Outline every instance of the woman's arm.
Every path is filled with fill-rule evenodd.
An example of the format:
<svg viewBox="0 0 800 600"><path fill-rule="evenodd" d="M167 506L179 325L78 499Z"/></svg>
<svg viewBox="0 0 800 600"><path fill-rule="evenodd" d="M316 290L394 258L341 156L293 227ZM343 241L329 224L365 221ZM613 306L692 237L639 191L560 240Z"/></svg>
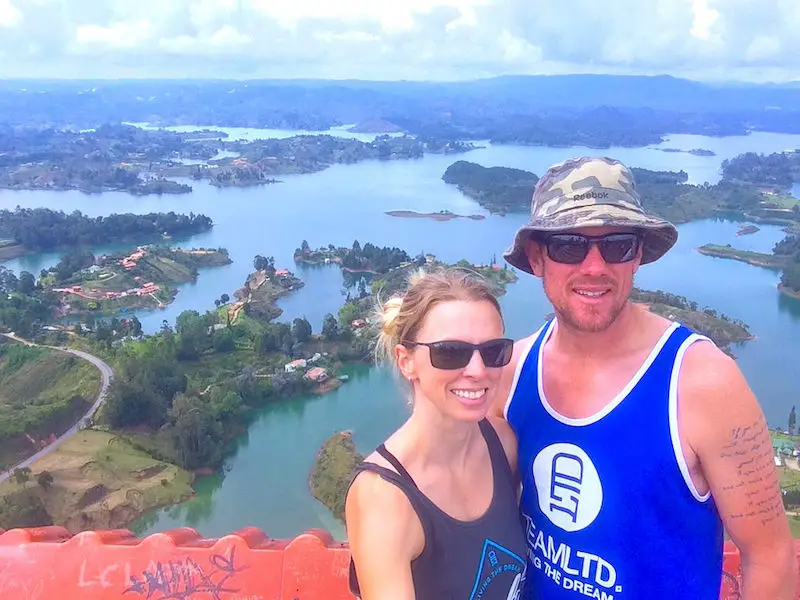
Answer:
<svg viewBox="0 0 800 600"><path fill-rule="evenodd" d="M415 600L415 595L411 571L411 561L420 555L424 548L424 532L420 521L405 494L393 484L387 482L374 473L366 471L359 474L351 486L346 500L345 515L349 546L356 569L362 600Z"/></svg>

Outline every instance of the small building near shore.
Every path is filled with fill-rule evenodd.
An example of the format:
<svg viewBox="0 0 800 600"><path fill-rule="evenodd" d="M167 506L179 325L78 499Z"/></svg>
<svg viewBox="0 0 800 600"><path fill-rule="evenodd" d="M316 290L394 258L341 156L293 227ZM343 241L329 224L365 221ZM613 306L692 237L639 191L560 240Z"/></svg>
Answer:
<svg viewBox="0 0 800 600"><path fill-rule="evenodd" d="M304 359L298 359L286 364L284 368L286 373L292 373L299 368L305 368L307 365L307 361Z"/></svg>
<svg viewBox="0 0 800 600"><path fill-rule="evenodd" d="M328 375L326 370L320 367L315 367L306 372L305 377L309 380L318 383L322 383L328 379Z"/></svg>

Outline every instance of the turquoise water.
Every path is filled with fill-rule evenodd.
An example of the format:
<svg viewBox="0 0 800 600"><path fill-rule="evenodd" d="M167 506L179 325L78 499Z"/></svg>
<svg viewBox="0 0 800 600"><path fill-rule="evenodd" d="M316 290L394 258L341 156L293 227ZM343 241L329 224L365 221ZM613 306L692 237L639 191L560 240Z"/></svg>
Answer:
<svg viewBox="0 0 800 600"><path fill-rule="evenodd" d="M182 285L175 303L166 309L138 312L146 331L155 331L165 318L171 321L184 309L207 310L222 293L230 294L244 282L255 254L274 255L277 266L291 268L307 283L300 291L281 300L282 320L305 315L318 332L325 312L336 312L343 301L341 273L334 267L303 267L292 264L292 253L304 238L314 247L328 244L349 245L355 240L402 247L411 253L431 252L450 262L462 258L481 263L501 254L526 215L493 216L440 179L443 172L456 159L522 168L541 174L549 165L574 155L598 152L580 148L490 146L461 155L431 155L415 160L337 165L316 174L284 177L282 183L256 188L219 189L192 181L193 195L134 198L120 192L88 195L77 192L0 192L0 208L47 206L99 215L121 212L167 211L205 213L214 220L214 230L173 244L228 248L234 264L201 270L197 283ZM349 382L327 396L293 399L264 409L241 439L221 474L199 481L195 500L147 515L133 526L140 534L190 524L204 535L215 536L253 524L275 537L290 536L310 527L323 527L342 537L342 527L308 492L307 477L318 448L328 436L342 429L352 430L361 452L369 451L403 421L407 408L390 375L379 368L354 367ZM795 361L800 349L800 303L777 293L778 272L701 255L694 248L710 242L768 252L784 234L777 226L764 226L754 235L736 237L737 224L716 219L682 225L677 246L656 264L641 268L636 285L678 293L749 323L757 339L734 349L740 364L772 424L784 423L800 386L800 371L783 366L786 360ZM770 152L799 146L800 135L758 134L726 138L676 135L657 147L633 149L613 148L602 152L638 167L688 171L692 182L717 181L721 161L747 150ZM538 281L523 274L501 299L509 334L518 338L533 331L550 310ZM384 213L395 208L426 212L447 209L460 214L485 214L483 221L457 219L445 222L390 217ZM59 260L56 252L7 261L6 266L37 272ZM713 158L658 151L661 147L704 148L718 152Z"/></svg>

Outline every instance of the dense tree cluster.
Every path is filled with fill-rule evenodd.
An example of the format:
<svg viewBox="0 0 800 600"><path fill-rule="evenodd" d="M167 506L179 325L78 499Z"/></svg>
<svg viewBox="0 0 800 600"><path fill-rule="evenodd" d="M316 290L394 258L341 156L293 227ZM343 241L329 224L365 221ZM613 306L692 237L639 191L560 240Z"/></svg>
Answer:
<svg viewBox="0 0 800 600"><path fill-rule="evenodd" d="M447 183L455 184L462 193L476 200L483 206L494 212L504 213L508 211L516 212L529 210L531 198L539 176L527 171L513 168L501 167L484 167L475 163L460 160L449 166L441 178Z"/></svg>
<svg viewBox="0 0 800 600"><path fill-rule="evenodd" d="M24 337L38 334L42 326L50 320L53 310L58 304L58 300L55 295L38 288L34 276L26 271L21 271L19 277L5 267L0 266L0 328L6 331L13 331L19 335Z"/></svg>
<svg viewBox="0 0 800 600"><path fill-rule="evenodd" d="M789 152L773 153L768 155L752 152L747 152L730 159L724 160L722 164L722 172L725 179L763 186L772 186L782 188L790 187L794 181L800 180L800 152Z"/></svg>
<svg viewBox="0 0 800 600"><path fill-rule="evenodd" d="M773 248L774 254L778 255L795 257L796 260L800 260L800 234L797 233L788 235L783 239L775 244Z"/></svg>
<svg viewBox="0 0 800 600"><path fill-rule="evenodd" d="M788 258L788 263L784 268L781 277L781 285L795 291L800 292L800 234L795 233L788 235L782 240L775 244L773 251L775 255Z"/></svg>
<svg viewBox="0 0 800 600"><path fill-rule="evenodd" d="M220 321L219 311L200 312L188 310L178 315L174 329L165 322L160 332L123 347L117 362L123 366L110 387L105 416L110 425L116 428L143 426L164 436L167 443L147 448L159 458L191 468L216 464L222 456L225 442L251 409L277 398L307 391L312 384L303 377L303 372L285 373L283 367L288 357L304 356L303 345L312 338L312 327L305 318L297 318L292 323L251 321L248 326L234 326ZM212 372L201 375L206 359L217 365Z"/></svg>
<svg viewBox="0 0 800 600"><path fill-rule="evenodd" d="M134 238L152 237L164 234L177 235L193 234L208 230L212 227L212 220L203 214L150 213L139 215L130 213L114 214L104 217L89 217L76 210L69 214L45 208L17 208L13 211L0 209L0 234L22 244L30 250L48 250L53 248L99 245Z"/></svg>
<svg viewBox="0 0 800 600"><path fill-rule="evenodd" d="M395 247L379 247L369 242L365 243L362 247L356 239L352 246L342 257L341 266L348 269L373 271L379 273L385 273L391 269L411 260L410 256L402 249Z"/></svg>

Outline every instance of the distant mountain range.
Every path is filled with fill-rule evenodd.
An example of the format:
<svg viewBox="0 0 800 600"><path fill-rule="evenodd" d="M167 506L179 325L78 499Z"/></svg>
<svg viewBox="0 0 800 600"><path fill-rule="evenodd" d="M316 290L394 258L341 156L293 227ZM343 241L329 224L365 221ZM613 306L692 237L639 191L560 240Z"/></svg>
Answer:
<svg viewBox="0 0 800 600"><path fill-rule="evenodd" d="M508 76L459 82L319 80L0 80L0 124L15 125L93 127L103 123L127 121L163 124L214 125L320 130L334 126L380 120L416 134L456 138L473 136L524 143L548 143L568 128L584 130L584 137L617 144L616 136L595 135L587 125L610 116L611 122L601 125L645 131L631 144L650 143L664 133L697 133L728 135L756 129L800 133L800 81L786 84L704 83L667 76L555 75L551 76ZM529 130L519 140L515 130L520 123Z"/></svg>

